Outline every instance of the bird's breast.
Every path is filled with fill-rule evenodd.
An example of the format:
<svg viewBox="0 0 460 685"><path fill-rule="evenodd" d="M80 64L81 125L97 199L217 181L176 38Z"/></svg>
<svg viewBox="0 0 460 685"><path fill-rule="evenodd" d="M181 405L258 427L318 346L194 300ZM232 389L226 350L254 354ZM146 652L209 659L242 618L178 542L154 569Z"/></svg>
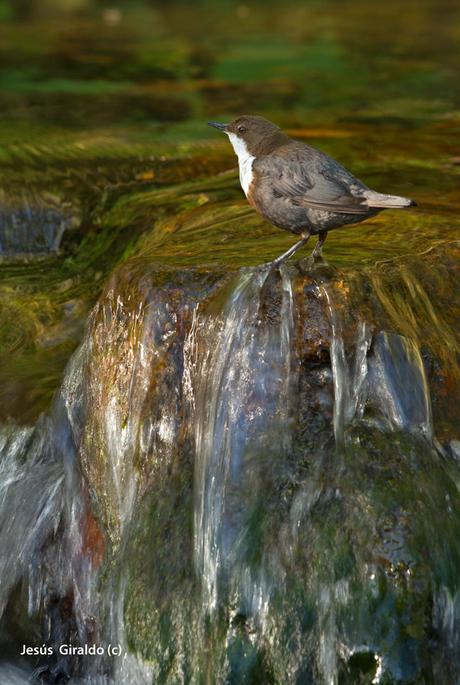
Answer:
<svg viewBox="0 0 460 685"><path fill-rule="evenodd" d="M244 140L231 132L228 132L229 139L238 158L240 183L247 198L253 178L253 174L252 167L255 157L251 155Z"/></svg>
<svg viewBox="0 0 460 685"><path fill-rule="evenodd" d="M249 155L243 159L239 159L239 177L241 186L247 198L248 197L249 191L253 178L253 172L252 167L255 157Z"/></svg>

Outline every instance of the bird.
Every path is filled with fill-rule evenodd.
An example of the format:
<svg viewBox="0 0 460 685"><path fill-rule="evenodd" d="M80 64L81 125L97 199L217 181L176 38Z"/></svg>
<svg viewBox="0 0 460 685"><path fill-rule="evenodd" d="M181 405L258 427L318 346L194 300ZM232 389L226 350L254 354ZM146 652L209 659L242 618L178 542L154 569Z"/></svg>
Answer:
<svg viewBox="0 0 460 685"><path fill-rule="evenodd" d="M313 259L320 256L329 231L345 225L359 223L386 209L397 209L415 206L416 202L409 198L385 194L372 190L338 162L324 152L289 137L275 124L260 116L254 115L237 116L231 123L208 122L209 125L227 134L238 158L240 183L248 201L255 210L273 225L298 235L300 239L289 249L271 262L270 266L278 266L305 245L312 235L317 235L318 239L312 254Z"/></svg>

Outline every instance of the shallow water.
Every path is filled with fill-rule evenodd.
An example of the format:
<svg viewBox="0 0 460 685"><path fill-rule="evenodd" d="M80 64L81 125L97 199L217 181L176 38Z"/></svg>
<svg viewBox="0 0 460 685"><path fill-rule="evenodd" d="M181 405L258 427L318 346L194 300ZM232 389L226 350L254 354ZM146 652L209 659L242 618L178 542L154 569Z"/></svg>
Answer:
<svg viewBox="0 0 460 685"><path fill-rule="evenodd" d="M28 422L47 406L60 381L66 361L82 335L85 317L112 266L134 253L148 254L152 260L174 266L227 264L230 268L264 262L289 247L290 236L269 226L249 209L234 174L220 177L214 174L235 168L235 159L227 141L205 125L208 118L226 120L243 111L265 114L296 135L334 155L370 185L380 190L413 196L420 203L417 211L384 213L362 225L333 233L324 253L333 265L361 266L420 252L458 237L459 166L455 151L459 133L460 90L457 77L458 3L423 0L400 9L400 3L300 3L202 4L192 9L180 3L122 5L111 12L84 0L77 3L1 3L4 20L0 27L2 121L0 125L2 186L6 216L0 224L0 343L0 415ZM44 251L57 240L40 236L44 208L51 205L55 225L67 221L59 252L31 260L14 258L22 247L1 236L15 222L38 231L34 247L25 245L23 250Z"/></svg>
<svg viewBox="0 0 460 685"><path fill-rule="evenodd" d="M90 0L0 3L0 143L0 472L1 610L2 677L22 683L35 664L15 658L20 640L118 641L129 654L117 662L79 660L72 682L121 683L233 682L343 684L388 682L453 684L459 682L459 488L460 310L457 300L460 212L458 140L460 129L458 58L460 7L453 1L390 2L222 3L123 3L109 10ZM324 250L325 261L313 267L305 260L271 275L253 268L289 248L293 237L268 225L250 209L241 191L232 149L206 121L229 119L240 113L263 113L297 137L331 153L373 188L416 198L417 210L383 213L362 225L331 232ZM57 675L69 665L52 663Z"/></svg>
<svg viewBox="0 0 460 685"><path fill-rule="evenodd" d="M438 421L444 402L453 403L458 366L418 342L415 328L410 335L389 328L385 306L369 275L319 264L309 271L289 264L280 271L241 269L238 274L173 273L128 263L113 276L90 317L84 343L73 358L50 413L32 429L8 429L2 435L2 596L5 609L2 637L9 659L1 668L23 667L15 656L22 641L46 640L48 644L119 644L124 649L122 658L41 659L34 665L49 678L69 673L81 683L172 683L179 682L330 683L386 682L420 684L432 677L443 684L458 681L458 586L460 513L457 409L452 408ZM454 384L447 398L442 386Z"/></svg>

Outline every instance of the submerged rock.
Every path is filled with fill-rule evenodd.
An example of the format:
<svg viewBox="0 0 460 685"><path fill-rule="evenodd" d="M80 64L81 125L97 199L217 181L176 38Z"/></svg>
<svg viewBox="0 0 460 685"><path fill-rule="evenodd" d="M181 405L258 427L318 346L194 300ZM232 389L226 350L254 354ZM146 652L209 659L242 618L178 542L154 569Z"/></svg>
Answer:
<svg viewBox="0 0 460 685"><path fill-rule="evenodd" d="M340 272L325 265L283 266L280 271L245 269L230 274L221 270L165 269L136 258L114 273L89 319L85 341L71 363L46 431L53 448L41 452L45 471L62 454L67 466L61 478L66 507L53 506L54 534L46 527L30 549L30 560L44 559L43 569L27 581L36 596L31 613L50 615L49 591L40 578L60 577L52 593L70 606L73 641L80 645L89 635L101 645L122 644L125 658L68 661L69 675L110 676L113 683L379 683L452 683L459 677L458 651L460 546L460 466L452 445L458 438L455 408L438 422L445 401L440 376L458 393L457 340L449 325L456 313L444 305L444 286L434 279L425 321L418 315L426 300L415 270L408 260L372 272ZM435 335L423 335L432 318L452 337L449 353ZM35 465L37 447L30 455L21 440L21 459ZM56 554L65 539L69 560L65 566ZM34 430L35 446L45 423ZM406 288L412 299L397 297Z"/></svg>

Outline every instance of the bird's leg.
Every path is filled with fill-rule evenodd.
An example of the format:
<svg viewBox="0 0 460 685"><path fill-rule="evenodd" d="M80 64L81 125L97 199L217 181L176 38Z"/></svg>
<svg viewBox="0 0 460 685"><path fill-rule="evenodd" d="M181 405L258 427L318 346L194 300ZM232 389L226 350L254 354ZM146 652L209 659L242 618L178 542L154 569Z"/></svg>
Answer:
<svg viewBox="0 0 460 685"><path fill-rule="evenodd" d="M312 233L308 232L303 232L301 235L301 239L298 241L290 248L276 259L268 264L273 267L279 266L282 262L290 257L305 244L309 239Z"/></svg>
<svg viewBox="0 0 460 685"><path fill-rule="evenodd" d="M328 232L326 231L322 231L324 232L319 233L318 240L313 251L311 255L312 258L315 259L320 256L322 252L322 248L327 238Z"/></svg>

